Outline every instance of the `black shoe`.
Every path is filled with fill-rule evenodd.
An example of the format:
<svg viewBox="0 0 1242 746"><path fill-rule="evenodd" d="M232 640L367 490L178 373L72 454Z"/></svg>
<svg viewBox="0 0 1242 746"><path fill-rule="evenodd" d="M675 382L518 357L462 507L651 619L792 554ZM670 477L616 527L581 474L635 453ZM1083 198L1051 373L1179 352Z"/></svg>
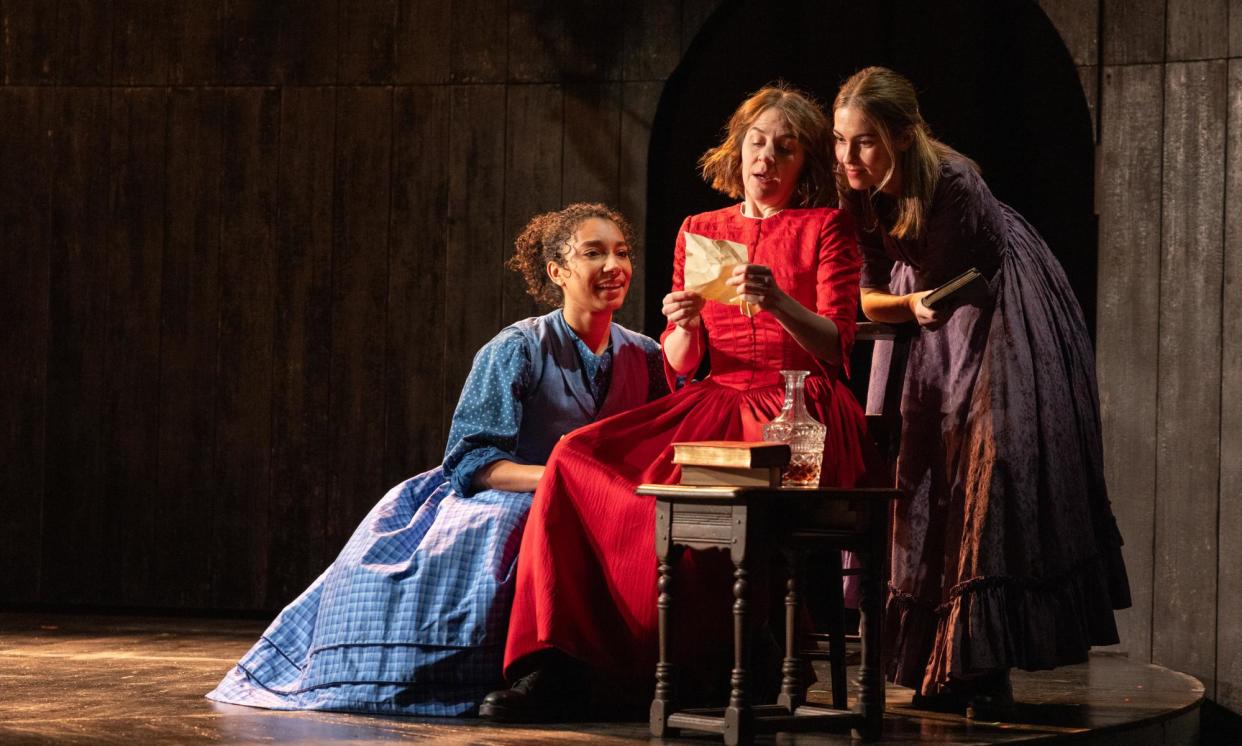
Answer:
<svg viewBox="0 0 1242 746"><path fill-rule="evenodd" d="M520 678L509 688L491 692L483 699L479 709L480 717L496 722L511 723L529 723L550 722L558 719L565 709L561 693L564 688L555 682L555 674L545 669L538 669Z"/></svg>
<svg viewBox="0 0 1242 746"><path fill-rule="evenodd" d="M976 685L976 691L969 701L966 712L966 717L973 720L1000 721L1012 720L1016 710L1008 669L1003 669L979 680Z"/></svg>
<svg viewBox="0 0 1242 746"><path fill-rule="evenodd" d="M962 715L966 713L968 705L968 699L960 693L953 691L944 691L934 694L926 695L918 693L914 694L910 706L915 709Z"/></svg>

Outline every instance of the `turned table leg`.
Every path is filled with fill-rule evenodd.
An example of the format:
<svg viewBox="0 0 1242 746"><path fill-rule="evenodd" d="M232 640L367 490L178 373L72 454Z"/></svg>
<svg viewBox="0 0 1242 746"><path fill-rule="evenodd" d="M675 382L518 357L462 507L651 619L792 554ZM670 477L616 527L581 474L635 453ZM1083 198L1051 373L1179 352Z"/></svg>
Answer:
<svg viewBox="0 0 1242 746"><path fill-rule="evenodd" d="M723 734L725 746L735 746L753 741L753 717L748 689L749 637L748 621L750 598L750 587L749 574L746 568L747 552L747 511L745 506L735 506L732 512L732 544L730 554L735 567L733 588L734 664L731 676L731 689L729 701L724 714L725 721Z"/></svg>
<svg viewBox="0 0 1242 746"><path fill-rule="evenodd" d="M883 673L881 663L881 623L887 575L886 539L888 526L888 506L874 506L869 517L867 549L863 553L864 564L860 590L860 632L862 657L859 676L859 697L858 712L862 715L863 725L855 731L856 736L867 741L875 740L880 736L885 707Z"/></svg>
<svg viewBox="0 0 1242 746"><path fill-rule="evenodd" d="M792 713L805 702L805 688L801 678L801 667L797 652L798 636L797 621L800 602L799 583L799 554L795 549L784 552L787 566L788 578L786 582L785 609L785 655L782 665L782 682L777 704Z"/></svg>
<svg viewBox="0 0 1242 746"><path fill-rule="evenodd" d="M658 660L656 668L656 684L649 715L650 733L656 737L677 736L677 729L668 727L668 719L674 708L675 670L671 657L671 640L672 630L671 617L674 601L674 579L675 567L681 553L681 548L673 545L671 537L672 504L657 501L656 526L656 550L659 570L657 611L658 633Z"/></svg>

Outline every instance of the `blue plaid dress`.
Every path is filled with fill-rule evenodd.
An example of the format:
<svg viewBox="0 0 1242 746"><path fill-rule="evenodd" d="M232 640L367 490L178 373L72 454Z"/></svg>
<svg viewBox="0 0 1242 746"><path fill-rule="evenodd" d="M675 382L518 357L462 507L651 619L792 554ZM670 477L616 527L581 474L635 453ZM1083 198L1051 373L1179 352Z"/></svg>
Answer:
<svg viewBox="0 0 1242 746"><path fill-rule="evenodd" d="M570 430L643 403L667 391L657 342L613 324L609 347L597 356L576 337L558 311L508 326L478 352L454 414L444 464L397 485L370 511L333 564L278 616L252 648L207 696L220 702L284 710L298 709L441 716L471 714L486 693L502 686L502 663L518 548L532 494L470 488L475 472L498 459L544 464L558 438Z"/></svg>

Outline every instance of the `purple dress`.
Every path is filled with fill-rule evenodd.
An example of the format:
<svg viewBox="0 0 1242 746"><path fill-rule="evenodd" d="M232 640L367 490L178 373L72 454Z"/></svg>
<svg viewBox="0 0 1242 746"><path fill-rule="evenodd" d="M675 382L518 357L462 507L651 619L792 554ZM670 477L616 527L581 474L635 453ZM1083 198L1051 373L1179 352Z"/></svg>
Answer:
<svg viewBox="0 0 1242 746"><path fill-rule="evenodd" d="M954 158L944 162L921 238L895 239L882 229L862 232L862 287L888 287L897 294L930 289L974 265L990 277L991 300L960 306L938 330L920 329L910 341L904 379L897 378L902 425L897 470L899 487L908 495L895 511L889 599L885 616L885 646L891 680L926 694L937 694L951 677L998 668L1046 669L1085 660L1089 646L1118 642L1113 610L1130 605L1129 587L1120 551L1121 541L1104 483L1098 398L1092 347L1082 313L1059 264L1035 229L994 197L970 164ZM880 342L874 353L869 412L884 399L883 382L902 351ZM876 206L882 223L891 205L883 195Z"/></svg>

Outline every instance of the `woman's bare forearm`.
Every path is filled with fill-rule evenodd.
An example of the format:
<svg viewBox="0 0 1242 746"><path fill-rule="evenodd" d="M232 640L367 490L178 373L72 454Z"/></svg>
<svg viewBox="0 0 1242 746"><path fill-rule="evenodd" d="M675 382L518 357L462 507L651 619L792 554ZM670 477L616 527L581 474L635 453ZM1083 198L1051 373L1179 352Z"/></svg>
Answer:
<svg viewBox="0 0 1242 746"><path fill-rule="evenodd" d="M888 286L876 288L861 288L861 304L863 312L867 318L873 321L885 323L902 323L914 320L915 315L911 305L914 295L894 295L890 293Z"/></svg>
<svg viewBox="0 0 1242 746"><path fill-rule="evenodd" d="M663 350L666 360L671 368L679 375L685 375L696 370L702 359L703 355L700 324L696 323L690 328L676 326L664 339L662 343Z"/></svg>
<svg viewBox="0 0 1242 746"><path fill-rule="evenodd" d="M475 473L472 483L476 489L493 489L516 492L534 492L539 480L546 468L542 465L521 464L508 460L498 460L484 467Z"/></svg>

